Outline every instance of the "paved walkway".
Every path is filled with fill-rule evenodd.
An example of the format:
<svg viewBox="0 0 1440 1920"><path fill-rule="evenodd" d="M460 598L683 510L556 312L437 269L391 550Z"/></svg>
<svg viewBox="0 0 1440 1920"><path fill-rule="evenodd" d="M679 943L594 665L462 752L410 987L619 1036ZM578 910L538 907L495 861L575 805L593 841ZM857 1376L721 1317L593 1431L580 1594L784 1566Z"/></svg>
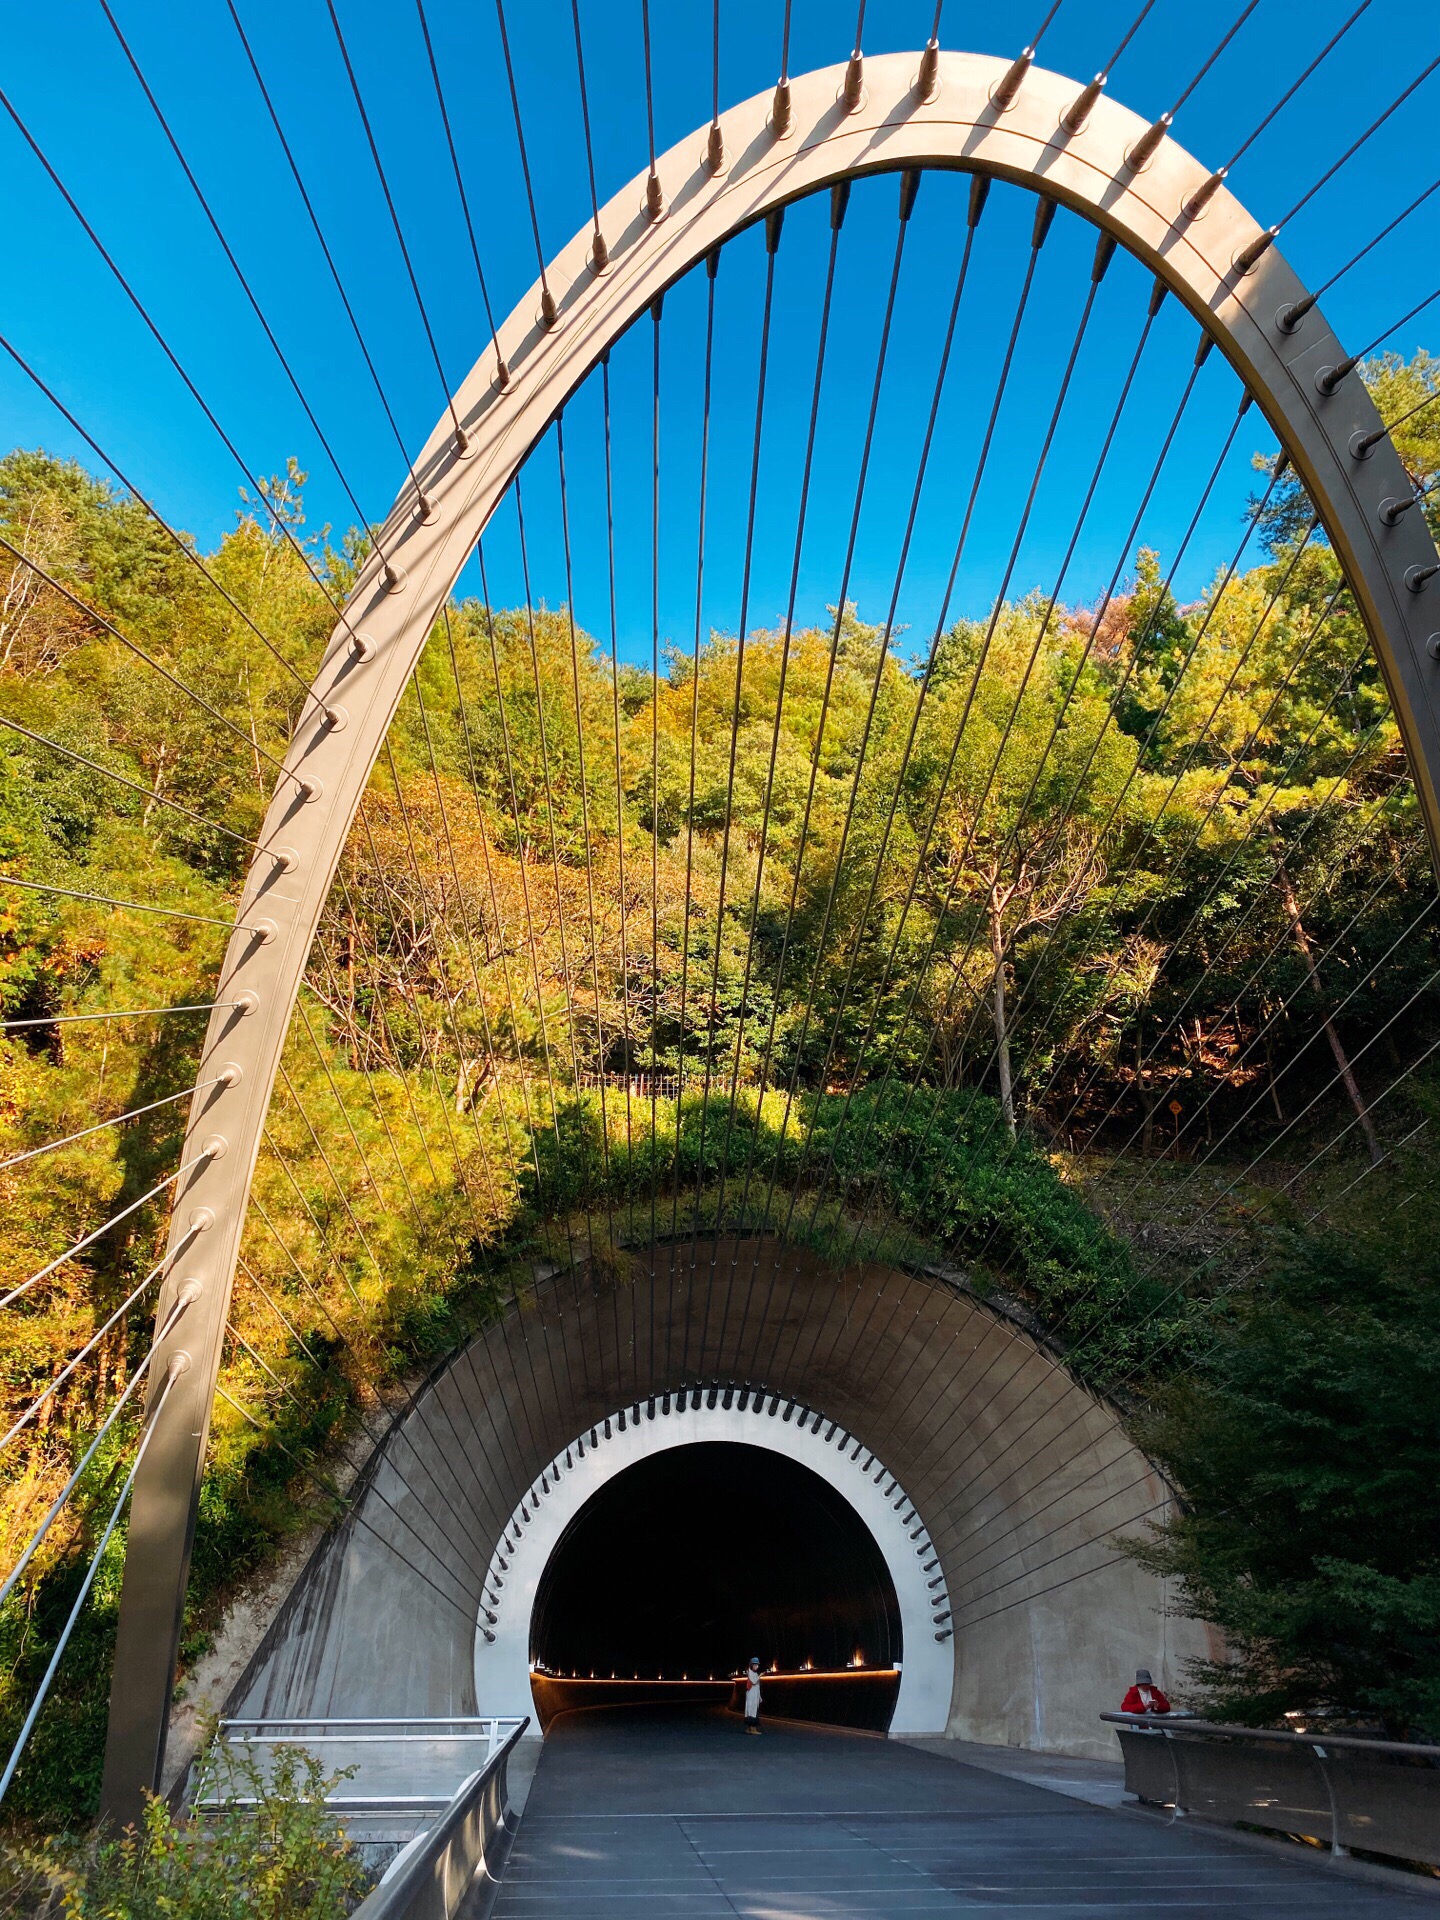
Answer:
<svg viewBox="0 0 1440 1920"><path fill-rule="evenodd" d="M868 1920L1016 1913L1038 1920L1117 1913L1127 1916L1225 1916L1225 1920L1418 1920L1438 1913L1434 1901L1345 1878L1324 1867L1258 1852L1213 1829L1097 1807L1024 1781L870 1736L777 1723L752 1740L725 1713L656 1715L594 1712L563 1717L546 1741L493 1915L495 1920Z"/></svg>

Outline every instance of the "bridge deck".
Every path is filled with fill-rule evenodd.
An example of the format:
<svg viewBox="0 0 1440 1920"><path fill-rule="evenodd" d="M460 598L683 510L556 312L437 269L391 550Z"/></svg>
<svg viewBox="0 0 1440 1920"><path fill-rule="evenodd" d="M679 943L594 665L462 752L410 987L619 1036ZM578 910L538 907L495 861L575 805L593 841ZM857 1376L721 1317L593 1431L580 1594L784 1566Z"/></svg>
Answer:
<svg viewBox="0 0 1440 1920"><path fill-rule="evenodd" d="M1040 1920L1087 1914L1222 1916L1228 1919L1374 1920L1436 1911L1430 1900L1339 1876L1323 1865L1271 1857L1212 1829L1099 1808L999 1774L865 1735L774 1722L753 1740L726 1714L594 1713L563 1717L546 1741L492 1920L838 1920L883 1920L1010 1911Z"/></svg>

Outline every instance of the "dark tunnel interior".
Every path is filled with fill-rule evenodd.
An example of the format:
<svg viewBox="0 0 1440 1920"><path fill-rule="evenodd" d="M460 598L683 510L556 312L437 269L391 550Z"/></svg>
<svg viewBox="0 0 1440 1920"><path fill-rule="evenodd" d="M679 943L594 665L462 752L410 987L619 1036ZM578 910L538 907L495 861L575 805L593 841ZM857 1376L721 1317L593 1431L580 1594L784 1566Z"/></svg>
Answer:
<svg viewBox="0 0 1440 1920"><path fill-rule="evenodd" d="M766 1711L842 1724L885 1727L894 1706L902 1648L897 1594L878 1544L847 1500L815 1472L770 1450L729 1442L700 1442L670 1449L621 1471L589 1500L562 1534L542 1575L532 1615L530 1654L542 1718L578 1705L693 1700L679 1683L732 1676L755 1654L766 1674ZM711 1704L730 1696L721 1688L708 1696Z"/></svg>

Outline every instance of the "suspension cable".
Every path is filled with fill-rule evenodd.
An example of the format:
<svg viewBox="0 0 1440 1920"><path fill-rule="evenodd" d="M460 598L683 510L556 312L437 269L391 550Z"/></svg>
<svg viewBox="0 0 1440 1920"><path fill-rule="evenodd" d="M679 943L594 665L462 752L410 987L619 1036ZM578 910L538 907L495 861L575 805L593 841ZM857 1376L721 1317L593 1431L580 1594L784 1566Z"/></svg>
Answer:
<svg viewBox="0 0 1440 1920"><path fill-rule="evenodd" d="M1222 177L1228 174L1333 51L1372 4L1372 0L1361 0L1361 4L1352 12L1291 85L1218 171Z"/></svg>
<svg viewBox="0 0 1440 1920"><path fill-rule="evenodd" d="M474 222L453 133L452 124L435 54L423 0L416 0L417 12L424 42L429 69L459 198L487 325L496 357L498 382L502 389L508 383L508 371L500 351L495 319L479 252Z"/></svg>
<svg viewBox="0 0 1440 1920"><path fill-rule="evenodd" d="M446 375L428 312L398 214L367 110L333 0L325 0L327 11L403 262L453 428L456 448L463 453L470 444L455 407L452 387Z"/></svg>
<svg viewBox="0 0 1440 1920"><path fill-rule="evenodd" d="M768 382L775 272L781 231L781 218L775 213L767 218L765 234L766 261L764 290L758 348L756 393L743 550L739 622L735 655L732 719L728 757L727 804L722 828L714 943L710 973L707 1029L704 1035L703 1079L690 1262L692 1278L697 1265L708 1114L714 1055L713 1025L718 1006L735 777L740 726L763 431ZM659 817L653 822L658 842ZM658 659L655 686L658 704Z"/></svg>
<svg viewBox="0 0 1440 1920"><path fill-rule="evenodd" d="M287 543L336 612L352 639L356 637L347 613L319 573L292 528L269 497L269 489L257 479L131 285L7 96L0 88L0 104L133 307L145 327L217 435L248 484L254 487L280 538Z"/></svg>
<svg viewBox="0 0 1440 1920"><path fill-rule="evenodd" d="M956 733L954 751L958 754L1005 601L1005 596L1018 561L1091 319L1103 272L1114 249L1102 237L1075 334L1062 375L986 634L982 642ZM863 943L863 928L873 909L902 788L902 783L939 652L938 648L932 652L912 714L912 723L876 857L869 889L826 1044L819 1077L820 1086L825 1086ZM976 813L984 808L1032 669L1036 660L1080 533L1078 529L1062 563L1061 579L1054 592L985 787ZM782 1235L788 1233L821 1107L817 1101L809 1117ZM834 1140L817 1192L811 1219L812 1230L816 1222L825 1179L834 1161ZM1080 525L1088 512L1101 473L1099 464L1082 504ZM1147 314L1146 336L1154 314ZM1107 435L1101 461L1111 442ZM960 864L968 857L968 844ZM923 846L918 860L926 856Z"/></svg>
<svg viewBox="0 0 1440 1920"><path fill-rule="evenodd" d="M119 642L211 718L217 721L281 776L291 780L305 793L313 792L313 784L292 771L257 743L254 737L232 721L122 631L112 622L0 533L0 547L111 637Z"/></svg>
<svg viewBox="0 0 1440 1920"><path fill-rule="evenodd" d="M599 972L599 943L594 884L594 847L591 830L580 679L580 666L574 606L574 579L568 492L566 479L562 414L555 422L558 479L566 589L566 609L574 693L578 785L581 803L581 828L585 851L586 896L590 930L591 984L595 1010L595 1052L600 1065L601 1136L603 1178L605 1182L609 1239L612 1255L616 1249L614 1198L611 1178L604 1061L606 1052Z"/></svg>
<svg viewBox="0 0 1440 1920"><path fill-rule="evenodd" d="M191 1302L181 1297L172 1308L150 1349L138 1364L95 1434L79 1462L50 1506L39 1526L31 1535L17 1562L0 1586L0 1606L9 1597L102 1444L137 1388L144 1383L160 1343L175 1326Z"/></svg>
<svg viewBox="0 0 1440 1920"><path fill-rule="evenodd" d="M198 1095L216 1085L233 1085L236 1075L223 1072L208 1079L136 1108L93 1124L73 1134L47 1142L42 1145L0 1161L0 1174L52 1151L65 1147L103 1130L121 1125L185 1098Z"/></svg>
<svg viewBox="0 0 1440 1920"><path fill-rule="evenodd" d="M362 526L369 523L328 438L306 396L283 349L211 207L153 91L111 9L110 0L98 0L102 10L180 168L183 173L274 354L353 509Z"/></svg>
<svg viewBox="0 0 1440 1920"><path fill-rule="evenodd" d="M226 6L299 195L401 458L406 467L418 501L424 501L423 490L374 360L325 235L253 49L239 17L235 0L226 0Z"/></svg>
<svg viewBox="0 0 1440 1920"><path fill-rule="evenodd" d="M702 394L696 552L696 574L693 655L691 665L691 699L684 894L680 975L678 1073L674 1145L675 1171L672 1181L671 1238L678 1234L679 1178L682 1116L688 1039L687 1006L693 878L694 824L698 745L700 679L702 668L702 623L709 488L710 440L716 279L720 255L717 248L707 258L705 349ZM688 1374L690 1317L686 1314L681 1376ZM608 446L608 386L607 382L607 442Z"/></svg>
<svg viewBox="0 0 1440 1920"><path fill-rule="evenodd" d="M61 1024L103 1020L157 1017L174 1014L207 1013L219 1010L235 1009L250 1003L232 1002L199 1003L162 1007L51 1015L0 1021L0 1031L14 1031L35 1028L45 1028Z"/></svg>
<svg viewBox="0 0 1440 1920"><path fill-rule="evenodd" d="M196 1157L181 1164L176 1170L52 1260L48 1264L0 1297L0 1308L7 1306L76 1255L83 1251L143 1205L173 1185L186 1173L214 1157L213 1147L208 1145Z"/></svg>
<svg viewBox="0 0 1440 1920"><path fill-rule="evenodd" d="M503 0L495 0L497 19L516 133L526 199L542 290L542 315L546 325L553 325L558 316L558 308L548 283L547 268L541 239L516 82L505 17Z"/></svg>
<svg viewBox="0 0 1440 1920"><path fill-rule="evenodd" d="M228 828L216 821L60 743L30 729L0 713L0 723L36 744L51 750L139 794L152 804L156 802L198 824L215 831L235 843L267 856L283 866L288 856Z"/></svg>
<svg viewBox="0 0 1440 1920"><path fill-rule="evenodd" d="M871 1012L865 1035L859 1048L842 1110L833 1132L827 1164L818 1187L812 1225L818 1212L823 1185L832 1167L841 1132L850 1112L866 1051L870 1044L897 958L907 919L914 900L952 771L958 756L971 701L978 686L989 646L1003 609L1006 589L1019 553L1025 527L1043 471L1044 457L1036 471L1029 502L1012 550L1004 581L997 593L995 605L967 698L965 713L956 732L953 748L938 790L936 804L926 825L914 862L914 867L878 987L872 997ZM1059 597L1117 434L1159 310L1159 301L1153 294L1107 428L1052 591L1045 608L1022 680L1006 722L1005 732L996 753L990 779L998 767L1040 651L1059 602ZM1193 392L1198 371L1196 366L1187 381L1127 534L1121 557L1112 576L1109 590L1113 592L1131 542L1152 497ZM893 821L919 725L920 707L928 690L936 655L932 650L896 779L890 814ZM1022 811L1038 786L1051 747L1057 737L1062 716L1058 712L1044 751L1036 768ZM936 937L916 973L914 994L918 994L919 984L927 972L937 946L944 916L937 916ZM1072 372L1098 282L1093 279L1070 367ZM1056 428L1070 377L1068 372L1053 413L1050 430L1052 437ZM883 849L876 862L870 895L872 905L879 883L883 861ZM892 1047L881 1084L882 1090L888 1086L895 1065L896 1050ZM862 1139L867 1138L879 1109L878 1099ZM1103 272L1105 262L1097 255L1096 269ZM907 1020L914 997L913 993L903 1016ZM859 923L862 928L870 910L868 905ZM857 945L852 949L851 972L859 937L857 932ZM846 1261L855 1256L853 1243ZM983 797L977 813L985 806ZM833 1242L833 1230L827 1246Z"/></svg>
<svg viewBox="0 0 1440 1920"><path fill-rule="evenodd" d="M42 395L129 493L190 566L194 567L261 643L307 698L320 704L310 685L221 581L194 546L170 525L134 482L8 338L0 332L0 345Z"/></svg>
<svg viewBox="0 0 1440 1920"><path fill-rule="evenodd" d="M1026 268L986 432L957 546L931 652L937 649L972 518L973 509L993 441L999 411L1007 390L1020 330L1026 314L1041 251L1053 217L1054 203L1043 199L1039 202L1030 237ZM842 865L859 790L865 754L885 661L882 651L871 689L867 715L841 830L809 987L793 1064L786 1090L786 1104L780 1130L783 1137L795 1098L811 1009L818 983L818 972L839 890ZM766 1198L765 1221L769 1223L777 1178L773 1170ZM787 1226L793 1212L799 1169L787 1206Z"/></svg>
<svg viewBox="0 0 1440 1920"><path fill-rule="evenodd" d="M15 1420L0 1440L0 1451L26 1426L105 1337L144 1294L180 1250L179 1245L152 1268L92 1337ZM193 1237L196 1230L192 1229L186 1241Z"/></svg>
<svg viewBox="0 0 1440 1920"><path fill-rule="evenodd" d="M16 887L53 896L98 903L117 910L142 913L220 927L228 933L247 932L263 940L269 929L264 925L254 926L238 921L229 921L185 911L160 907L149 903L128 902L85 891L77 890L0 873L0 885Z"/></svg>
<svg viewBox="0 0 1440 1920"><path fill-rule="evenodd" d="M155 1407L147 1422L133 1461L109 1517L71 1610L15 1742L0 1781L0 1801L8 1790L77 1622L84 1607L110 1541L117 1526L172 1386L179 1374L172 1361L172 1369L167 1377Z"/></svg>

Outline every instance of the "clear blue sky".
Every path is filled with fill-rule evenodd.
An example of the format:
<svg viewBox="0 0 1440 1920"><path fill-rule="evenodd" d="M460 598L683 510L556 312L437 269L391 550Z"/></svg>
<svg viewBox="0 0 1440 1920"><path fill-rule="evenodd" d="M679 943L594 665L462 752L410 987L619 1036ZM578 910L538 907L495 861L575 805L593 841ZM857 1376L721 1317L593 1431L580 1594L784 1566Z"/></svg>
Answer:
<svg viewBox="0 0 1440 1920"><path fill-rule="evenodd" d="M55 0L8 15L3 84L255 472L301 460L311 526L355 519L93 0ZM221 0L112 0L116 13L368 514L382 515L404 475ZM210 544L234 521L239 473L13 130L0 125L9 212L2 327L171 520ZM321 0L236 0L407 440L418 446L441 409L441 396ZM447 369L456 375L484 348L483 322L411 0L337 0ZM929 637L1018 289L1033 202L998 187L982 226L900 612L908 650ZM897 328L850 595L869 618L883 617L963 233L964 179L927 179L907 246ZM799 593L800 617L816 619L836 593L896 223L894 179L858 187L842 239L822 435ZM1380 0L1237 169L1231 184L1261 221L1276 219L1440 48L1440 26L1429 0ZM1062 213L1046 247L953 612L981 613L995 594L1085 289L1094 233ZM496 307L503 313L533 282L535 264L492 0L427 0ZM783 614L827 235L823 202L789 214L777 274L751 617L765 625ZM754 234L733 244L721 268L705 624L737 623L764 255ZM1121 258L1107 278L1012 588L1051 587L1144 314L1148 276ZM589 211L568 0L510 0L509 17L546 253L584 224ZM1207 162L1224 160L1358 0L1264 0L1177 122L1175 135ZM1303 277L1319 282L1435 176L1436 74L1284 236ZM688 649L693 634L702 276L670 295L663 327L661 634ZM1194 325L1173 309L1161 316L1068 578L1066 599L1094 598L1109 576L1194 349ZM649 322L614 355L621 655L649 658ZM640 0L581 0L601 203L646 163ZM1440 193L1325 303L1342 338L1360 346L1440 283ZM1111 93L1149 118L1171 103L1237 11L1159 0L1112 77ZM660 0L652 7L659 148L709 120L709 0ZM567 448L579 618L609 640L595 383L574 400ZM1239 388L1216 355L1139 538L1172 550L1232 416ZM780 0L723 0L721 106L773 86L779 57ZM1131 21L1140 0L1065 0L1042 46L1041 63L1089 79ZM1178 585L1193 594L1233 547L1252 452L1270 444L1254 413ZM555 605L565 598L553 451L542 448L524 482L534 593ZM972 8L949 0L942 42L1011 56L1039 24L1039 0ZM84 452L44 400L9 363L0 367L0 442ZM795 0L791 72L831 63L848 53L854 10L833 0ZM870 53L922 45L933 0L871 0L864 39ZM488 539L495 598L520 596L513 514ZM1403 352L1440 341L1440 304L1392 341Z"/></svg>

